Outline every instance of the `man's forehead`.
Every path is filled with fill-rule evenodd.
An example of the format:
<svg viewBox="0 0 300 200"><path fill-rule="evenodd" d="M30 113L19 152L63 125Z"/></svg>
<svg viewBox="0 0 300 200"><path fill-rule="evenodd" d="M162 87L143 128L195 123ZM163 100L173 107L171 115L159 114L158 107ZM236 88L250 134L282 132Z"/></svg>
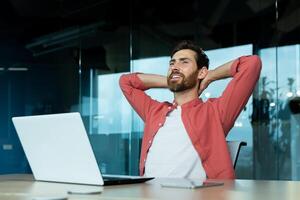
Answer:
<svg viewBox="0 0 300 200"><path fill-rule="evenodd" d="M184 50L177 51L172 57L172 59L176 59L176 60L180 59L185 58L195 59L195 54L197 54L193 51L188 49L182 49Z"/></svg>

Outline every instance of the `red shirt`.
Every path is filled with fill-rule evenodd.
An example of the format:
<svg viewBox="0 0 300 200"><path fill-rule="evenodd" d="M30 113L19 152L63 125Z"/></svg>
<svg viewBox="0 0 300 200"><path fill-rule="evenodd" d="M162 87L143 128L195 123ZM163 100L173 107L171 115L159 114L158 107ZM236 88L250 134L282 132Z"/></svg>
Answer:
<svg viewBox="0 0 300 200"><path fill-rule="evenodd" d="M231 74L233 78L228 85L220 97L216 98L211 98L204 102L198 98L182 105L182 120L186 130L196 150L199 155L208 178L215 179L231 179L235 178L234 171L226 141L226 137L228 133L233 126L236 119L246 104L253 91L260 74L261 68L261 60L258 56L242 56L234 61L231 67ZM147 95L144 91L148 89L144 85L138 77L136 73L121 75L120 82L120 86L126 98L145 123L144 132L142 143L140 161L140 175L144 175L145 162L147 158L147 153L158 130L164 123L166 119L166 115L176 107L176 104L167 102L158 102Z"/></svg>

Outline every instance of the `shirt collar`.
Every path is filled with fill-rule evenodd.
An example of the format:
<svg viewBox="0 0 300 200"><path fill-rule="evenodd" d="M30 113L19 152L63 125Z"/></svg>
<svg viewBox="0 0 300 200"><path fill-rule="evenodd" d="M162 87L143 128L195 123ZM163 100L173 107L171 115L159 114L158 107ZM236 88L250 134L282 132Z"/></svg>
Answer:
<svg viewBox="0 0 300 200"><path fill-rule="evenodd" d="M191 107L195 106L199 104L202 104L203 102L204 101L200 98L196 98L192 100L181 105L181 107ZM176 103L174 99L172 105L175 109L178 105L177 102Z"/></svg>

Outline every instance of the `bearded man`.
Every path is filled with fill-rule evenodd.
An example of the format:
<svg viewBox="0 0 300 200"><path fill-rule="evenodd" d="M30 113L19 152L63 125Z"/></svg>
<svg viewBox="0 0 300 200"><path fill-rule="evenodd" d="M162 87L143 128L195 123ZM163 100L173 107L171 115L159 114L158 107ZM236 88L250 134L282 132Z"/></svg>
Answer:
<svg viewBox="0 0 300 200"><path fill-rule="evenodd" d="M234 60L228 62L212 70L208 70L209 64L209 59L201 48L192 42L186 40L179 43L172 52L167 76L151 74L135 73L122 75L119 82L123 93L131 105L145 123L141 152L139 170L140 168L140 175L155 177L191 178L204 179L231 179L235 178L234 171L226 141L226 137L228 133L233 126L236 119L246 104L253 91L260 74L261 68L261 61L259 57L255 55L242 56ZM229 77L233 78L226 87L221 96L217 98L211 98L204 102L199 97L211 82ZM173 92L174 96L173 102L159 102L153 99L144 92L151 88L168 88Z"/></svg>

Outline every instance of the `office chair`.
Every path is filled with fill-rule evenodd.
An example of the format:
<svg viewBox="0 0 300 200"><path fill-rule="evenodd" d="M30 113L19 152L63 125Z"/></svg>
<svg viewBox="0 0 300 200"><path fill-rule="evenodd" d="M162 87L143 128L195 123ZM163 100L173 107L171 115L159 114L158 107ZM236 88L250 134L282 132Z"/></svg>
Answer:
<svg viewBox="0 0 300 200"><path fill-rule="evenodd" d="M239 154L240 150L242 146L246 146L247 144L246 142L242 141L227 141L228 151L229 149L230 154L234 169L235 169Z"/></svg>

